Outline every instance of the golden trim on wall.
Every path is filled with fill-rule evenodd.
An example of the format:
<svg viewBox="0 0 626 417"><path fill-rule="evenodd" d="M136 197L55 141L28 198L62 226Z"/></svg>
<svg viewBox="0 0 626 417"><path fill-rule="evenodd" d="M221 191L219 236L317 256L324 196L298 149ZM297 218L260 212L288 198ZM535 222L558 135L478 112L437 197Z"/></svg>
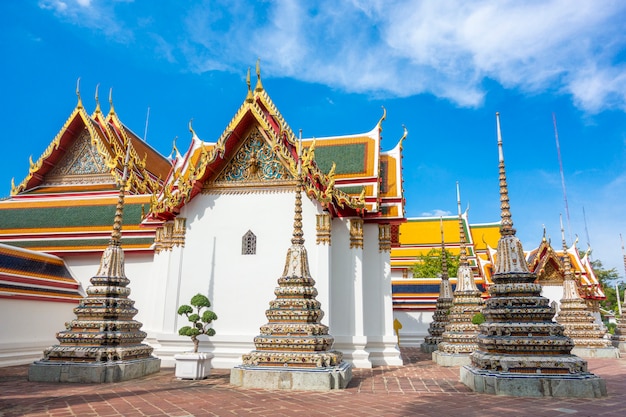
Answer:
<svg viewBox="0 0 626 417"><path fill-rule="evenodd" d="M159 253L164 250L167 251L172 249L173 247L178 246L184 247L186 228L186 218L178 217L172 222L167 222L163 224L163 226L157 228L155 236L155 253Z"/></svg>
<svg viewBox="0 0 626 417"><path fill-rule="evenodd" d="M324 213L316 215L316 232L317 230L316 239L316 244L326 244L331 245L331 221L329 213Z"/></svg>
<svg viewBox="0 0 626 417"><path fill-rule="evenodd" d="M353 219L350 219L350 248L358 248L363 249L363 224L364 222L362 218L357 218Z"/></svg>
<svg viewBox="0 0 626 417"><path fill-rule="evenodd" d="M391 250L391 225L387 223L388 224L379 224L379 252L385 252Z"/></svg>

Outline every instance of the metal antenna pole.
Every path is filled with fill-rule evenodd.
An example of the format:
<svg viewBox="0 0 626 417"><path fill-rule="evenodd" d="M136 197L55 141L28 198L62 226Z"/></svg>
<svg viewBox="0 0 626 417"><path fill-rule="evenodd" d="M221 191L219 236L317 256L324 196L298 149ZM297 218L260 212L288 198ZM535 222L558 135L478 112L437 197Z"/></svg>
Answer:
<svg viewBox="0 0 626 417"><path fill-rule="evenodd" d="M568 230L570 235L570 241L574 241L572 238L572 234L568 204L563 168L559 142L557 126L555 113L552 113L554 129L555 133L556 145L558 157L560 172L562 187L564 198L565 207Z"/></svg>

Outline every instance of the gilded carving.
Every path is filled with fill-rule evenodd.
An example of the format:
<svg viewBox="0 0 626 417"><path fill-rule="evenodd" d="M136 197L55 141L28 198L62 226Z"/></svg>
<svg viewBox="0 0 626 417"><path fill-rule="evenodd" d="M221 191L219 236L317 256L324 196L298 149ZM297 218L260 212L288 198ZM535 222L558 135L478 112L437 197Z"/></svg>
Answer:
<svg viewBox="0 0 626 417"><path fill-rule="evenodd" d="M173 222L172 221L164 223L163 226L157 228L155 235L155 252L158 253L169 250L176 246L184 247L186 228L186 218L175 218Z"/></svg>
<svg viewBox="0 0 626 417"><path fill-rule="evenodd" d="M324 212L326 213L316 215L316 229L317 233L316 238L316 244L326 244L331 245L331 220L329 212Z"/></svg>
<svg viewBox="0 0 626 417"><path fill-rule="evenodd" d="M359 218L350 219L350 248L356 248L363 249L363 219Z"/></svg>
<svg viewBox="0 0 626 417"><path fill-rule="evenodd" d="M292 180L291 176L281 161L276 158L274 153L263 137L258 131L254 131L249 136L247 141L233 158L229 164L220 174L216 180L215 183L234 182L256 182L288 179Z"/></svg>
<svg viewBox="0 0 626 417"><path fill-rule="evenodd" d="M386 252L391 250L391 224L379 224L379 252Z"/></svg>

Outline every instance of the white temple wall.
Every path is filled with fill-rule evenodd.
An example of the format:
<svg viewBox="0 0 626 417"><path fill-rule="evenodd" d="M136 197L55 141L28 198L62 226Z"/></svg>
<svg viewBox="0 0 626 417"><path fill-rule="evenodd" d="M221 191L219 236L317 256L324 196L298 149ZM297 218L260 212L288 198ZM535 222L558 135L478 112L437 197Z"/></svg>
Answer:
<svg viewBox="0 0 626 417"><path fill-rule="evenodd" d="M0 301L0 309L3 313L3 317L0 321L0 367L27 364L43 358L43 350L57 343L56 333L65 329L65 323L75 318L73 310L77 303L54 302L49 301L2 299Z"/></svg>
<svg viewBox="0 0 626 417"><path fill-rule="evenodd" d="M349 337L355 334L354 291L354 274L353 255L350 249L349 224L348 220L335 218L332 221L331 230L332 252L333 250L331 269L332 276L331 283L331 295L332 315L330 318L330 331L337 342L342 338Z"/></svg>
<svg viewBox="0 0 626 417"><path fill-rule="evenodd" d="M556 308L556 313L558 313L560 306L560 301L563 297L563 287L559 285L542 285L541 296L548 298L550 301L550 305L552 302L556 302L557 310Z"/></svg>
<svg viewBox="0 0 626 417"><path fill-rule="evenodd" d="M403 328L399 330L400 340L400 347L418 347L424 342L424 338L429 335L428 331L430 324L433 320L433 316L434 312L430 311L399 311L397 310L393 312L394 319L398 319Z"/></svg>
<svg viewBox="0 0 626 417"><path fill-rule="evenodd" d="M364 237L363 260L363 275L364 321L366 329L365 334L369 336L381 336L385 335L384 326L385 321L391 317L386 317L384 307L382 294L383 288L382 284L385 280L384 260L382 254L379 250L378 237L378 224L365 224L363 230Z"/></svg>
<svg viewBox="0 0 626 417"><path fill-rule="evenodd" d="M155 305L166 309L161 313L165 319L160 329L155 329L155 353L163 359L165 366L171 365L171 355L191 349L190 338L177 336L177 329L188 323L185 317L178 316L176 312L179 305L189 303L191 297L198 292L208 295L218 319L213 324L216 335L201 343L201 349L215 353L213 367L226 368L241 364L241 355L254 349L253 339L260 333L260 326L268 322L265 314L270 302L275 299L274 290L284 268L287 251L291 245L295 196L294 192L275 192L244 195L215 194L197 195L181 212L179 217L186 218L186 232L184 248L176 247L171 251L162 251L157 257L170 257L167 282L166 299L155 301ZM319 253L315 244L315 215L320 212L317 204L303 196L303 227L311 274L316 280ZM256 255L242 255L242 238L250 230L256 235ZM329 291L327 278L317 282L318 298L324 310L329 304ZM181 255L174 254L177 248Z"/></svg>
<svg viewBox="0 0 626 417"><path fill-rule="evenodd" d="M390 251L379 251L379 224L366 224L364 226L363 273L364 290L363 295L364 304L363 312L365 331L367 342L365 349L368 353L368 359L372 365L402 365L402 360L397 345L393 329L393 310L391 292L391 282Z"/></svg>

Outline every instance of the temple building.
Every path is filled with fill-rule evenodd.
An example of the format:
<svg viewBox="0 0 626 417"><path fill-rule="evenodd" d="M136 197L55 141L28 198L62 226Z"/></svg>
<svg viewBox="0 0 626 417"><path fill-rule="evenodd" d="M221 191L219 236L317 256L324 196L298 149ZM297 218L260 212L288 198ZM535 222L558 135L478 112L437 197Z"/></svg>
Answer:
<svg viewBox="0 0 626 417"><path fill-rule="evenodd" d="M200 350L214 353L213 367L230 368L240 363L242 356L254 349L254 341L275 288L277 269L284 265L284 251L291 236L299 141L303 148L303 228L311 273L316 278L317 300L326 308L323 322L334 336L334 346L353 367L403 364L393 331L390 248L398 242L399 225L405 220L402 181L402 136L386 151L382 151L382 126L385 114L363 133L344 136L298 139L264 89L258 68L256 86L252 89L249 73L245 99L218 139L202 141L189 123L191 142L186 152L174 150L172 159L163 156L122 123L109 96L110 111L104 115L96 96L96 110L88 114L78 93L78 104L39 159L31 161L28 176L12 188L10 197L0 202L0 244L11 249L11 256L0 256L4 272L14 258L38 261L39 257L60 266L44 277L64 289L57 310L51 308L50 288L31 278L32 272L3 275L0 308L7 309L18 303L33 311L51 311L39 323L36 339L12 338L12 342L0 341L0 365L33 362L54 342L55 334L71 316L106 248L124 164L125 144L130 144L130 159L121 244L124 248L126 273L132 278L133 298L147 343L164 366L173 366L173 355L191 349L188 339L178 335L177 307L198 292L208 295L220 320L214 324L217 335L200 344ZM19 320L7 324L7 334L20 335L25 324Z"/></svg>
<svg viewBox="0 0 626 417"><path fill-rule="evenodd" d="M391 255L394 317L402 324L402 346L419 346L428 335L429 326L433 319L441 281L439 277L425 278L413 278L412 269L419 257L439 248L439 218L431 217L409 218L399 228L399 240L397 245L392 246ZM537 283L541 284L542 294L557 305L557 310L564 293L563 288L565 269L564 264L567 253L578 292L594 315L598 324L602 323L599 302L607 298L591 266L590 250L582 253L576 247L577 242L565 249L554 249L544 230L540 243L536 248L523 252L530 271L537 274ZM497 258L496 248L499 237L500 222L476 224L468 222L468 211L461 214L461 227L466 238L466 254L468 265L474 277L477 288L487 299L489 286L493 284L492 276ZM445 246L453 255L459 255L461 250L461 234L458 223L458 217L447 216L443 218L446 239ZM457 285L457 277L450 277L451 286L455 289Z"/></svg>

